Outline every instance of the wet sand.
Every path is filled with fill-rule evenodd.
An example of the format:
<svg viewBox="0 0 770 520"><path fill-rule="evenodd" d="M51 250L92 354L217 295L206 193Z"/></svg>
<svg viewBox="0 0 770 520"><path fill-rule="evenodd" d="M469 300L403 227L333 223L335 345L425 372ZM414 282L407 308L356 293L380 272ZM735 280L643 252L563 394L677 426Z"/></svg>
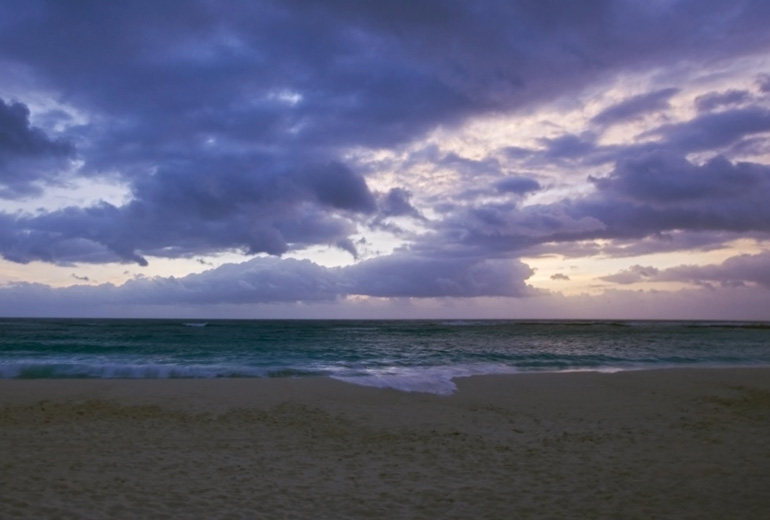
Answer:
<svg viewBox="0 0 770 520"><path fill-rule="evenodd" d="M459 379L455 395L440 396L361 387L326 379L117 380L0 380L0 518L698 518L763 518L770 510L770 369L679 369L609 374L582 373L487 376Z"/></svg>

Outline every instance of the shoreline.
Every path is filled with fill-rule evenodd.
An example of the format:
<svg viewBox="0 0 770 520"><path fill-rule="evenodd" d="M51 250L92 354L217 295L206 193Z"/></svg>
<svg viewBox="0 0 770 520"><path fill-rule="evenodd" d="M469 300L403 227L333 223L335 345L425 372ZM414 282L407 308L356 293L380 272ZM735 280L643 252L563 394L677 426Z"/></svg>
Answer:
<svg viewBox="0 0 770 520"><path fill-rule="evenodd" d="M520 373L456 378L457 392L447 396L362 386L326 378L220 379L77 379L0 380L0 479L0 517L108 516L115 518L253 517L378 518L520 518L758 517L770 508L770 439L770 368L757 368L676 368L615 372Z"/></svg>
<svg viewBox="0 0 770 520"><path fill-rule="evenodd" d="M178 402L184 401L176 394L190 391L197 393L207 391L219 394L217 387L233 386L233 390L244 390L264 386L265 398L273 394L278 395L287 392L296 397L302 392L315 393L313 387L320 389L343 385L351 390L396 392L408 395L429 395L441 397L451 397L457 395L461 387L468 388L467 382L490 380L501 381L519 378L549 378L596 376L618 376L622 378L627 374L703 373L710 374L735 372L747 375L757 372L766 372L770 378L770 365L746 364L742 365L668 365L621 368L606 367L592 368L530 370L475 373L449 376L433 389L427 384L411 383L408 377L403 378L406 382L400 385L384 383L380 380L379 384L369 384L365 382L368 378L379 380L378 376L295 375L287 376L222 377L34 377L27 378L0 377L0 407L13 401L26 402L36 398L42 400L73 398L86 398L91 391L97 393L100 398L131 399L132 395L149 396L143 389L151 388L159 392L158 396L167 396ZM450 392L440 391L449 383L456 388ZM398 383L401 376L393 375L391 380ZM233 403L248 404L248 401L237 400Z"/></svg>

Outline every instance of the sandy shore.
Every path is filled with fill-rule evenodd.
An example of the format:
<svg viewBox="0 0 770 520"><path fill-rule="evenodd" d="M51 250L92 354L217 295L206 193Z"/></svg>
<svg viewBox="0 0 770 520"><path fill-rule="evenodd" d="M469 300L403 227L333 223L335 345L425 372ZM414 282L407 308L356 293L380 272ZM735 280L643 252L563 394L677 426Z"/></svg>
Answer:
<svg viewBox="0 0 770 520"><path fill-rule="evenodd" d="M762 518L770 512L770 369L726 369L722 370L674 370L609 374L586 373L485 376L458 380L459 392L449 397L366 388L324 379L220 380L0 380L0 518L694 518Z"/></svg>

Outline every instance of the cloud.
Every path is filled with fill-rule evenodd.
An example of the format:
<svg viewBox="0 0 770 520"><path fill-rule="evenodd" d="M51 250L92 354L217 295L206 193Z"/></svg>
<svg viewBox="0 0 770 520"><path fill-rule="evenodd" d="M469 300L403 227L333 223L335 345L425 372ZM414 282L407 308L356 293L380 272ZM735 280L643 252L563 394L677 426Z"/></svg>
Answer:
<svg viewBox="0 0 770 520"><path fill-rule="evenodd" d="M603 110L591 119L591 122L604 126L607 126L639 117L647 114L664 110L670 107L669 103L669 99L680 91L678 88L667 88L635 96L624 100Z"/></svg>
<svg viewBox="0 0 770 520"><path fill-rule="evenodd" d="M355 318L375 318L387 315L409 318L416 316L442 318L497 317L591 319L601 316L610 319L708 319L767 320L770 306L770 291L755 285L728 284L673 291L608 290L597 296L583 295L568 297L553 293L540 292L524 298L498 297L453 299L371 300L308 299L303 304L284 300L272 303L259 301L259 293L244 285L232 296L239 297L241 304L227 304L231 293L224 292L214 295L221 299L219 304L206 304L205 299L206 283L168 283L168 279L150 280L128 291L122 286L103 285L54 288L40 284L22 283L0 286L0 313L7 316L43 315L50 316L111 316L118 311L123 316L152 317L161 312L166 316L213 318L296 317L328 318L342 315ZM260 271L259 265L234 267L233 272ZM327 291L314 284L314 273L306 281L323 296ZM302 271L303 267L287 265L282 269ZM296 275L287 275L289 279L296 280ZM155 301L173 302L162 305ZM333 299L335 290L327 294Z"/></svg>
<svg viewBox="0 0 770 520"><path fill-rule="evenodd" d="M606 225L604 237L642 236L671 230L763 232L769 231L770 211L764 201L770 196L770 167L754 163L733 163L722 157L717 157L701 165L694 164L682 157L662 151L645 154L620 162L608 177L593 180L598 189L597 193L571 204L570 213L596 218Z"/></svg>
<svg viewBox="0 0 770 520"><path fill-rule="evenodd" d="M445 255L497 256L501 255L520 254L544 243L578 240L603 235L606 225L593 216L576 214L566 203L538 204L520 207L515 201L503 203L487 203L459 206L450 210L442 220L434 224L434 232L424 235L419 244L413 247L418 251L428 251L437 256L443 251Z"/></svg>
<svg viewBox="0 0 770 520"><path fill-rule="evenodd" d="M722 248L730 242L743 236L741 233L722 231L671 230L654 233L642 238L617 239L599 244L595 243L594 251L589 250L586 254L600 254L615 258L642 255L665 252L690 251L708 251Z"/></svg>
<svg viewBox="0 0 770 520"><path fill-rule="evenodd" d="M757 80L758 85L761 92L766 93L770 93L770 74L766 74L760 76Z"/></svg>
<svg viewBox="0 0 770 520"><path fill-rule="evenodd" d="M385 7L372 3L341 1L315 6L302 2L235 2L225 11L201 2L189 4L183 17L169 4L145 1L124 5L61 6L54 2L8 12L0 44L7 59L26 64L33 73L79 105L114 124L80 130L98 147L89 147L88 159L92 164L136 162L135 153L164 160L211 137L239 146L258 143L262 146L386 146L408 141L439 124L451 124L475 114L514 109L592 83L604 73L633 68L665 57L666 61L741 55L763 50L768 41L762 21L767 9L757 1L736 6L715 2L690 1L679 9L596 2L570 7L524 2L509 5L496 3L477 8L465 4L431 1L418 6L401 2ZM728 10L731 23L718 23ZM46 34L45 40L30 38L29 34Z"/></svg>
<svg viewBox="0 0 770 520"><path fill-rule="evenodd" d="M702 111L693 118L675 123L667 123L642 132L634 138L642 142L635 142L628 140L624 143L600 144L600 136L587 130L577 134L571 133L537 139L544 149L517 147L507 147L498 151L514 160L523 161L531 167L571 166L576 164L588 166L597 166L625 160L630 157L666 150L670 153L683 155L694 152L712 151L718 153L748 151L759 148L767 141L761 135L770 130L770 111L762 105L750 105L714 112L706 111L704 107L716 108L720 106L736 105L742 91L731 91L726 93L714 93L699 97Z"/></svg>
<svg viewBox="0 0 770 520"><path fill-rule="evenodd" d="M537 181L531 178L522 176L507 176L496 182L495 186L498 191L504 193L508 193L523 194L539 190L541 187Z"/></svg>
<svg viewBox="0 0 770 520"><path fill-rule="evenodd" d="M27 106L19 102L7 104L4 100L0 99L0 143L0 161L5 161L18 157L60 155L70 152L70 148L68 144L51 140L39 129L31 126L29 120L29 110Z"/></svg>
<svg viewBox="0 0 770 520"><path fill-rule="evenodd" d="M731 257L720 264L703 266L689 266L685 265L668 269L661 272L661 279L681 281L702 284L715 283L724 286L741 286L749 284L754 284L770 290L770 252L764 252L754 255L744 254Z"/></svg>
<svg viewBox="0 0 770 520"><path fill-rule="evenodd" d="M562 273L556 273L550 276L551 281L552 280L559 281L569 281L570 277L569 276Z"/></svg>
<svg viewBox="0 0 770 520"><path fill-rule="evenodd" d="M335 162L325 165L316 165L301 169L299 175L300 182L307 185L312 193L321 204L337 209L366 213L372 213L376 206L375 200L364 179L349 168L340 163Z"/></svg>
<svg viewBox="0 0 770 520"><path fill-rule="evenodd" d="M605 240L604 251L640 240L638 248L694 244L694 238L666 236L694 233L720 242L729 233L755 234L768 232L768 166L735 161L737 147L758 151L770 121L765 97L722 86L694 101L700 112L690 120L670 122L611 145L604 144L606 127L666 110L675 94L689 95L683 65L730 64L768 52L770 5L761 1L684 0L680 2L464 2L252 1L234 0L224 10L207 1L190 1L182 12L172 3L143 0L69 5L46 1L0 8L0 64L16 75L0 78L0 92L15 92L24 103L0 103L0 197L41 196L41 209L32 213L0 212L0 255L11 261L65 264L131 262L146 265L149 257L194 258L222 252L279 255L317 245L334 245L357 256L355 239L369 230L384 231L388 217L419 218L421 233L387 229L407 243L393 255L365 260L341 271L264 259L190 278L139 280L120 288L74 289L68 294L119 295L135 302L142 290L159 302L203 302L208 291L215 302L332 301L345 295L455 297L526 295L529 269L515 259L521 252L560 244L573 251L596 251L582 241ZM109 174L130 191L126 203L92 202L45 207L44 185L60 181L63 169L76 181ZM551 132L529 136L529 127L495 127L493 131L510 132L514 146L485 152L486 144L452 134L462 124L512 115L535 121L538 108L547 103L556 108ZM649 91L600 110L581 130L572 119L559 120L563 105L585 102L586 95L637 75L651 77ZM368 156L406 157L386 164L360 159ZM692 158L692 152L724 155L702 163ZM567 194L591 172L592 184ZM442 171L442 191L428 177ZM45 294L45 289L30 285L28 293Z"/></svg>
<svg viewBox="0 0 770 520"><path fill-rule="evenodd" d="M733 164L723 157L718 156L701 165L696 165L681 156L663 151L657 151L626 159L618 163L611 175L605 178L592 179L599 189L605 193L629 198L637 201L658 203L692 201L707 199L726 199L730 197L742 197L757 189L764 190L770 189L770 167L748 163Z"/></svg>
<svg viewBox="0 0 770 520"><path fill-rule="evenodd" d="M749 107L720 112L702 114L688 122L664 125L643 135L648 136L661 136L668 145L683 151L698 151L716 149L730 145L745 137L770 130L770 111L761 107Z"/></svg>
<svg viewBox="0 0 770 520"><path fill-rule="evenodd" d="M596 150L596 146L594 142L593 135L587 134L580 136L570 134L566 134L555 138L541 138L540 141L546 148L544 157L550 160L582 158L592 153Z"/></svg>
<svg viewBox="0 0 770 520"><path fill-rule="evenodd" d="M547 250L553 253L595 255L601 252L614 256L692 249L706 250L741 236L763 236L770 231L770 210L765 202L770 196L770 167L758 163L734 162L718 156L702 164L696 164L669 150L652 148L648 151L632 152L617 162L607 177L590 178L596 189L582 196L557 200L551 203L522 206L512 201L503 203L486 201L449 207L443 218L433 224L434 233L425 234L417 248L443 250L450 254L496 255L503 254L533 254ZM585 248L585 240L613 240L599 247Z"/></svg>
<svg viewBox="0 0 770 520"><path fill-rule="evenodd" d="M374 258L346 268L343 271L350 284L352 293L383 297L445 297L450 296L461 297L484 296L525 296L533 292L524 282L533 272L529 267L516 260L480 259L476 258L426 257L411 253L396 253L389 256Z"/></svg>
<svg viewBox="0 0 770 520"><path fill-rule="evenodd" d="M304 301L332 301L340 295L340 283L336 272L306 261L259 257L240 264L227 264L208 271L179 278L169 277L135 278L118 287L112 284L92 285L78 285L62 288L55 288L40 284L18 283L0 286L0 295L17 300L20 306L33 306L45 302L47 307L68 314L65 310L81 306L96 308L100 306L118 307L167 306L215 306L221 304L242 304L274 303Z"/></svg>
<svg viewBox="0 0 770 520"><path fill-rule="evenodd" d="M408 190L401 188L393 188L386 193L381 199L380 204L380 213L382 217L386 217L407 216L420 219L425 219L417 209L412 206L410 202L411 194Z"/></svg>
<svg viewBox="0 0 770 520"><path fill-rule="evenodd" d="M120 261L146 264L145 255L176 258L237 248L253 254L264 252L280 255L292 247L320 243L338 243L355 231L352 221L356 214L368 214L376 209L375 199L361 176L337 163L304 165L284 172L254 161L252 165L221 163L221 168L238 168L224 176L199 165L163 170L136 183L133 200L119 207L106 203L83 208L70 208L34 216L5 217L8 227L0 236L0 252L8 259L19 262L40 260L58 263Z"/></svg>
<svg viewBox="0 0 770 520"><path fill-rule="evenodd" d="M259 257L239 264L227 264L205 272L180 278L141 278L130 281L115 290L126 303L168 304L187 304L254 303L300 301L319 301L336 299L341 293L341 283L337 272L305 260L284 259Z"/></svg>
<svg viewBox="0 0 770 520"><path fill-rule="evenodd" d="M434 147L430 147L419 154L425 159L433 159L436 165L445 167L467 176L495 175L500 175L500 165L495 158L486 158L482 160L469 159L461 156L455 153L449 153L441 155L439 151Z"/></svg>
<svg viewBox="0 0 770 520"><path fill-rule="evenodd" d="M141 306L174 305L195 306L236 305L296 302L331 302L350 295L412 298L498 296L527 296L537 294L524 281L533 273L530 268L518 261L512 260L430 258L402 253L364 261L348 267L327 268L306 260L259 257L237 264L228 264L203 272L180 277L142 277L133 279L118 287L112 284L92 285L79 285L62 288L55 288L39 284L17 283L0 286L0 302L16 301L22 307L39 302L63 312L79 305ZM13 312L10 307L0 306L0 312Z"/></svg>
<svg viewBox="0 0 770 520"><path fill-rule="evenodd" d="M34 182L49 180L54 177L63 160L71 156L73 152L73 146L66 141L49 138L41 129L31 126L29 119L30 113L27 106L18 102L8 104L0 98L0 198L12 198L39 193L40 187Z"/></svg>
<svg viewBox="0 0 770 520"><path fill-rule="evenodd" d="M601 294L593 295L584 294L566 297L553 294L520 301L511 301L508 305L516 309L516 316L554 316L570 319L596 319L597 315L605 319L621 319L700 320L707 319L719 321L730 320L751 320L766 321L770 316L767 310L770 306L770 291L755 287L720 287L715 288L699 287L675 291L615 289L605 290Z"/></svg>
<svg viewBox="0 0 770 520"><path fill-rule="evenodd" d="M766 289L770 288L770 252L763 252L755 255L744 254L731 257L720 264L702 265L683 265L661 270L653 267L636 265L615 274L601 277L602 280L620 284L631 284L643 281L674 281L691 283L708 286L713 283L727 287L741 287L749 284L757 285Z"/></svg>
<svg viewBox="0 0 770 520"><path fill-rule="evenodd" d="M713 92L696 97L695 102L696 107L699 112L707 112L723 106L735 105L743 103L751 99L751 95L749 91L732 89L724 92Z"/></svg>
<svg viewBox="0 0 770 520"><path fill-rule="evenodd" d="M614 274L600 277L601 280L607 281L620 284L628 284L637 283L641 281L646 281L654 278L660 271L654 267L650 266L633 265L627 269Z"/></svg>

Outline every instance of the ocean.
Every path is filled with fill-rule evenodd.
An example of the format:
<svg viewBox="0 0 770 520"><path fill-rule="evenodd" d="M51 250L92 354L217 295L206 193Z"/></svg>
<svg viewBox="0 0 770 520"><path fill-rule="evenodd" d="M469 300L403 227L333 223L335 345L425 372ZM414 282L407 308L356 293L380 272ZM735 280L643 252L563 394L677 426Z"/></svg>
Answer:
<svg viewBox="0 0 770 520"><path fill-rule="evenodd" d="M612 371L683 367L770 366L770 324L731 322L618 321L414 320L384 321L214 320L209 321L86 319L0 319L0 378L205 378L326 376L358 384L448 395L455 390L453 378L473 375L541 371Z"/></svg>

